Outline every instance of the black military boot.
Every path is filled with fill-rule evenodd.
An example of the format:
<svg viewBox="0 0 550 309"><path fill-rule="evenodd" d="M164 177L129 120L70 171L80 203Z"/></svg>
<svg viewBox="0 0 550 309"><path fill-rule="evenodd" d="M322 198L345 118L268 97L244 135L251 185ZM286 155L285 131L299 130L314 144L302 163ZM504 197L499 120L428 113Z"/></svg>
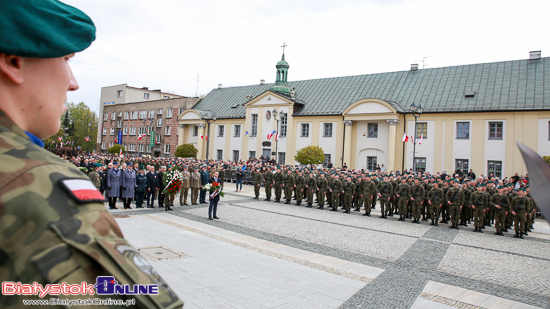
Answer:
<svg viewBox="0 0 550 309"><path fill-rule="evenodd" d="M514 236L512 237L516 238L519 238L519 231L516 231Z"/></svg>
<svg viewBox="0 0 550 309"><path fill-rule="evenodd" d="M495 230L497 231L493 234L496 235L502 235L499 230Z"/></svg>
<svg viewBox="0 0 550 309"><path fill-rule="evenodd" d="M524 234L523 232L523 235L528 236L528 232L526 230Z"/></svg>
<svg viewBox="0 0 550 309"><path fill-rule="evenodd" d="M287 201L283 204L290 204L290 200L285 200Z"/></svg>
<svg viewBox="0 0 550 309"><path fill-rule="evenodd" d="M438 221L436 218L434 221L435 222L435 226L439 226Z"/></svg>
<svg viewBox="0 0 550 309"><path fill-rule="evenodd" d="M424 214L422 220L423 221L428 221L428 220Z"/></svg>
<svg viewBox="0 0 550 309"><path fill-rule="evenodd" d="M324 209L324 206L318 206L317 209Z"/></svg>
<svg viewBox="0 0 550 309"><path fill-rule="evenodd" d="M360 210L360 208L355 208L355 210L353 211L359 212Z"/></svg>
<svg viewBox="0 0 550 309"><path fill-rule="evenodd" d="M396 221L404 221L403 216L404 215L400 215L400 218Z"/></svg>
<svg viewBox="0 0 550 309"><path fill-rule="evenodd" d="M379 218L384 218L384 214L381 214Z"/></svg>
<svg viewBox="0 0 550 309"><path fill-rule="evenodd" d="M338 210L334 207L330 207L333 208L329 211L336 211Z"/></svg>
<svg viewBox="0 0 550 309"><path fill-rule="evenodd" d="M504 230L504 232L508 233L506 232L508 232L508 228L506 227Z"/></svg>
<svg viewBox="0 0 550 309"><path fill-rule="evenodd" d="M296 205L300 206L301 205L301 201L297 201L296 204Z"/></svg>
<svg viewBox="0 0 550 309"><path fill-rule="evenodd" d="M478 228L478 232L480 233L484 233L483 232L482 228Z"/></svg>
<svg viewBox="0 0 550 309"><path fill-rule="evenodd" d="M519 237L520 239L524 239L523 235L525 234L520 232L519 235ZM527 235L526 233L525 235Z"/></svg>
<svg viewBox="0 0 550 309"><path fill-rule="evenodd" d="M364 216L371 216L369 214L365 212L363 215Z"/></svg>
<svg viewBox="0 0 550 309"><path fill-rule="evenodd" d="M309 208L312 208L312 204L310 203L307 203L309 204L305 207Z"/></svg>
<svg viewBox="0 0 550 309"><path fill-rule="evenodd" d="M343 212L349 214L350 214L350 210L348 209L347 209Z"/></svg>

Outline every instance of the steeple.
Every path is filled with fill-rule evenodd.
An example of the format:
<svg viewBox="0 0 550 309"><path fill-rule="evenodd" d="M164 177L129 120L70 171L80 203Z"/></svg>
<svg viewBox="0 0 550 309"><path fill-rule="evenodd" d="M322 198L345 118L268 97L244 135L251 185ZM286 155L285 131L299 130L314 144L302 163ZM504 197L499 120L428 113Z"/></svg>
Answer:
<svg viewBox="0 0 550 309"><path fill-rule="evenodd" d="M288 72L289 66L288 62L286 62L285 58L284 49L287 45L283 43L283 50L282 59L278 62L276 66L277 72L275 85L270 88L270 91L279 92L286 95L290 95L291 90L288 86Z"/></svg>

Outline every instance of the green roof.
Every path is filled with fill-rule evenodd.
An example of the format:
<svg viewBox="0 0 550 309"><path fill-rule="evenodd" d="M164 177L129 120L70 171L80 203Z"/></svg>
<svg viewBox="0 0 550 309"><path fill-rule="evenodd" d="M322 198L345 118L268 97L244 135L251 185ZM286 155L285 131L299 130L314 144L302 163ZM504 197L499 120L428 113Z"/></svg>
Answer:
<svg viewBox="0 0 550 309"><path fill-rule="evenodd" d="M288 86L296 91L296 100L304 105L293 115L297 116L318 115L341 115L345 109L358 100L369 98L381 99L391 104L399 112L404 112L413 102L424 107L424 112L458 112L524 110L550 110L550 58L542 58L538 60L519 60L425 69L341 77L306 80L289 82ZM246 98L248 94L254 98L270 89L275 84L265 84L215 89L193 107L197 110L210 111L220 118L244 118Z"/></svg>

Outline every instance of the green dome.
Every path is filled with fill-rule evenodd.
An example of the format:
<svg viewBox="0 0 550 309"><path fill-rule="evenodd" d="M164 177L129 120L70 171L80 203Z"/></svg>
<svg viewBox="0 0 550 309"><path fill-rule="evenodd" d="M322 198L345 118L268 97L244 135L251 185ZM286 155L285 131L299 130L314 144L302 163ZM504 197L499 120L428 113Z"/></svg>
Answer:
<svg viewBox="0 0 550 309"><path fill-rule="evenodd" d="M289 66L288 62L286 62L284 54L282 55L282 59L278 62L276 66L277 68L284 67L288 68Z"/></svg>
<svg viewBox="0 0 550 309"><path fill-rule="evenodd" d="M289 96L291 91L292 91L291 88L286 85L282 84L277 84L279 85L275 85L270 88L270 91L274 92L278 92L286 95Z"/></svg>

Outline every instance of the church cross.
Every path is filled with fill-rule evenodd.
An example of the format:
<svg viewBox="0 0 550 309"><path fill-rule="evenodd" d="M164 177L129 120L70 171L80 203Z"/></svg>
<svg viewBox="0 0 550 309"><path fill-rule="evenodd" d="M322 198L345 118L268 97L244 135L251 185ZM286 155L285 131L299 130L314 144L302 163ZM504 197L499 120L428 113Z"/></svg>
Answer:
<svg viewBox="0 0 550 309"><path fill-rule="evenodd" d="M283 53L284 55L284 51L285 47L287 47L286 43L283 43L283 46L281 46L283 49Z"/></svg>

